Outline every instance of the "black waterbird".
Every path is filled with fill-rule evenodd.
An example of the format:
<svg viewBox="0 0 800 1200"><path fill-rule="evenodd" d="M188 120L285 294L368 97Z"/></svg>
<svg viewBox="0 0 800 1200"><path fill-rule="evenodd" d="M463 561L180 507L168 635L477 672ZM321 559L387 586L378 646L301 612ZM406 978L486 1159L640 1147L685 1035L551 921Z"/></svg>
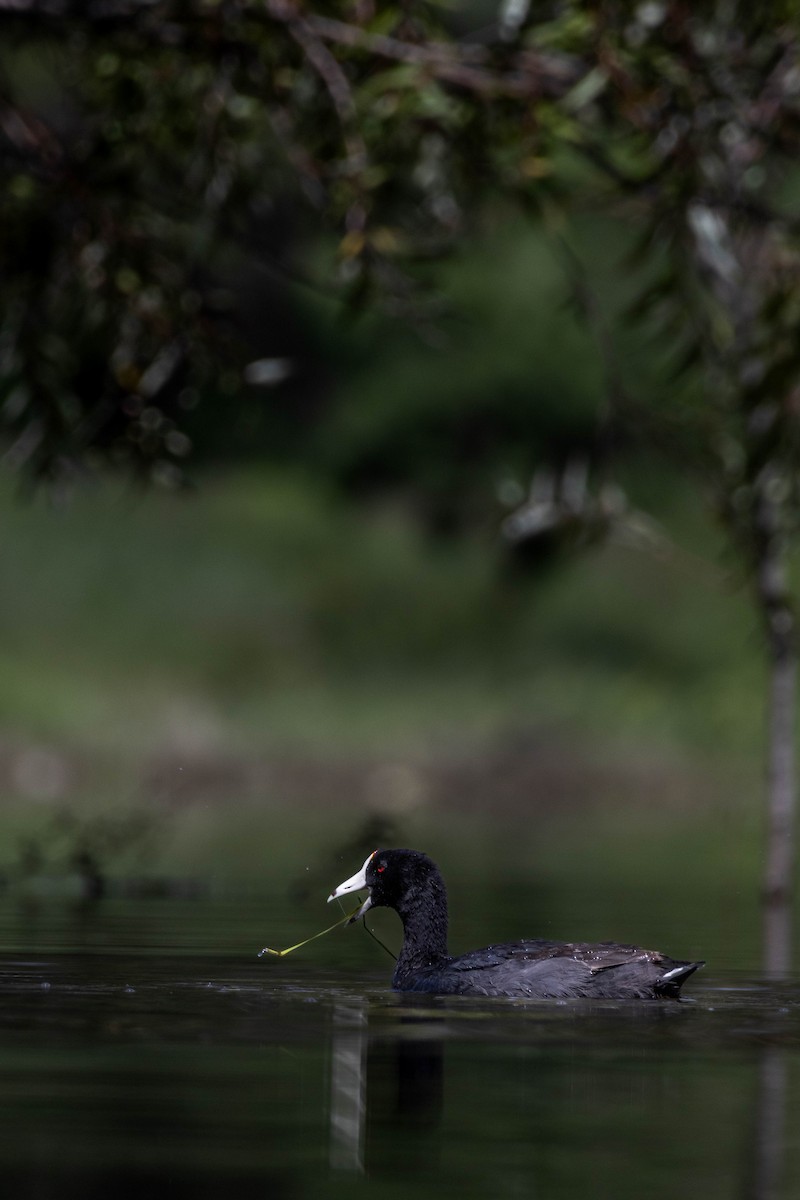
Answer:
<svg viewBox="0 0 800 1200"><path fill-rule="evenodd" d="M328 901L366 888L370 894L351 919L355 921L375 906L394 908L403 922L404 940L392 980L393 987L400 991L523 998L559 999L577 997L612 999L647 999L678 998L682 984L703 962L677 961L661 953L610 942L595 944L558 942L539 939L497 944L452 958L447 951L448 914L445 884L437 865L424 853L408 849L374 850L357 873L334 890Z"/></svg>

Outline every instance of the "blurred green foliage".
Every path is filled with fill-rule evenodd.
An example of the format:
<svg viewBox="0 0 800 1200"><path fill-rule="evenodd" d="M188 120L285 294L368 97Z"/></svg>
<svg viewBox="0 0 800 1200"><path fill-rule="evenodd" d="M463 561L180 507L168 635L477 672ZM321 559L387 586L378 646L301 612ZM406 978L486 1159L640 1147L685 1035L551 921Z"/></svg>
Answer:
<svg viewBox="0 0 800 1200"><path fill-rule="evenodd" d="M403 508L387 504L355 513L307 478L244 475L212 481L191 502L170 496L131 497L108 490L82 497L57 514L38 504L19 507L6 491L0 545L7 567L0 585L0 622L16 634L2 644L0 719L5 727L67 747L112 753L135 763L164 749L191 757L274 749L282 744L337 753L403 752L521 727L550 729L556 741L579 727L588 744L628 738L657 746L729 753L757 744L761 732L751 697L759 676L757 648L744 600L700 558L718 549L698 510L670 495L668 476L660 507L687 549L649 555L622 546L601 548L536 581L504 577L480 536L443 548L429 545ZM653 470L628 480L632 493L655 494Z"/></svg>
<svg viewBox="0 0 800 1200"><path fill-rule="evenodd" d="M0 13L6 38L0 62L4 106L0 148L7 179L0 200L0 252L7 297L0 369L0 412L10 439L8 462L57 479L101 455L176 485L194 441L213 455L244 441L273 457L296 456L354 488L411 481L433 526L446 529L485 507L486 481L581 454L602 477L613 444L641 427L704 476L726 521L752 554L754 515L768 481L790 492L796 439L790 402L798 368L789 335L797 305L794 232L789 204L800 121L793 70L798 48L791 4L713 6L692 13L678 2L617 10L577 0L544 8L418 5L324 4L177 3L66 6L72 21L57 25L59 8L33 2ZM461 366L441 365L439 385L420 391L402 368L402 337L385 324L371 327L389 376L360 400L329 385L349 364L340 347L309 368L323 338L278 275L331 284L356 307L382 302L391 323L401 318L446 345L447 319L429 284L445 282L438 263L455 248L467 261L481 220L508 221L501 195L547 229L565 285L556 285L546 251L485 274L486 296L470 350L456 337ZM588 222L591 242L615 244L630 310L655 343L629 360L630 337L607 307L595 250L583 256L578 216L604 211L617 221ZM566 289L592 336L579 335L550 303ZM549 279L528 298L524 282L543 268ZM547 374L556 353L573 368ZM195 411L200 400L212 411L207 427ZM457 272L450 277L453 298L461 301Z"/></svg>
<svg viewBox="0 0 800 1200"><path fill-rule="evenodd" d="M798 141L797 34L791 4L601 6L580 1L512 10L482 33L485 6L257 3L31 4L0 10L0 299L0 414L7 467L59 483L111 464L177 488L191 454L206 469L246 458L251 469L205 485L191 518L175 497L151 497L130 510L98 484L101 509L82 499L55 520L37 505L9 516L0 615L16 637L2 648L0 715L6 727L130 756L201 746L208 753L287 741L332 748L414 745L540 724L602 744L621 735L691 748L753 748L759 740L752 698L761 681L749 618L714 575L721 547L674 480L687 467L747 552L730 574L740 585L753 561L754 525L766 496L787 533L797 497L797 227L792 214ZM512 576L496 531L507 516L538 508L552 511L536 532L536 573ZM549 554L563 546L590 548L582 560ZM642 526L640 509L656 510L665 529ZM425 533L466 533L433 548ZM353 514L340 492L370 501Z"/></svg>

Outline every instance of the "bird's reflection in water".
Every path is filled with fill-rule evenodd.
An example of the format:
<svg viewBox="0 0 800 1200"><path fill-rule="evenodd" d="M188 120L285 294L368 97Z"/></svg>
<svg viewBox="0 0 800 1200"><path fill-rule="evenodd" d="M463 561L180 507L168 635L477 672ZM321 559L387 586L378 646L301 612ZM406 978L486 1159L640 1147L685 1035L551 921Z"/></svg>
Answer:
<svg viewBox="0 0 800 1200"><path fill-rule="evenodd" d="M438 1143L437 1129L442 1107L443 1081L443 1031L441 1019L400 1002L390 1007L371 1008L366 997L351 997L334 1005L331 1065L330 1130L330 1162L333 1169L361 1172L373 1164L377 1170L391 1169L391 1154L400 1154L404 1164L429 1165Z"/></svg>

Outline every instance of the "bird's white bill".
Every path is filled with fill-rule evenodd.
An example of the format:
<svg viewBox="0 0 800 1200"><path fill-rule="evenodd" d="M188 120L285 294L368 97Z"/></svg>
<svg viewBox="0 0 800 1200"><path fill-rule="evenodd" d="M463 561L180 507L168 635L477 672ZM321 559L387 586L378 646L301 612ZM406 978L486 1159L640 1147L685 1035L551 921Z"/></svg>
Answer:
<svg viewBox="0 0 800 1200"><path fill-rule="evenodd" d="M358 910L351 915L348 925L353 923L364 916L367 911L372 907L372 899L369 894Z"/></svg>
<svg viewBox="0 0 800 1200"><path fill-rule="evenodd" d="M328 898L328 902L350 893L366 889L366 870L376 851L368 856L360 870L349 879L337 886ZM352 920L356 920L364 915L371 906L371 899L369 895L362 906L353 916Z"/></svg>

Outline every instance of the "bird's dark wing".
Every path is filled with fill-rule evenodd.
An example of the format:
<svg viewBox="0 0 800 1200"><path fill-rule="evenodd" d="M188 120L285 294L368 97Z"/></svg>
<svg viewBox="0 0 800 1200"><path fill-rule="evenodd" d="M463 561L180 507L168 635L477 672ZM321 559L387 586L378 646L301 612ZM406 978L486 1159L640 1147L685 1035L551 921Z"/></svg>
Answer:
<svg viewBox="0 0 800 1200"><path fill-rule="evenodd" d="M666 968L674 961L661 953L630 945L623 945L609 942L596 944L579 943L575 944L564 944L563 950L564 954L586 964L593 973L634 963L645 963Z"/></svg>
<svg viewBox="0 0 800 1200"><path fill-rule="evenodd" d="M613 943L590 944L532 940L489 946L452 959L443 973L418 982L417 989L525 998L589 997L602 998L652 998L658 995L677 995L683 982L697 965L679 963L658 952L649 951L640 947Z"/></svg>
<svg viewBox="0 0 800 1200"><path fill-rule="evenodd" d="M593 973L636 962L647 963L668 968L673 961L663 954L636 946L613 943L569 943L538 939L493 945L462 955L452 960L450 967L455 970L466 971L482 967L498 966L502 963L512 961L518 964L564 958L571 959L582 964Z"/></svg>

